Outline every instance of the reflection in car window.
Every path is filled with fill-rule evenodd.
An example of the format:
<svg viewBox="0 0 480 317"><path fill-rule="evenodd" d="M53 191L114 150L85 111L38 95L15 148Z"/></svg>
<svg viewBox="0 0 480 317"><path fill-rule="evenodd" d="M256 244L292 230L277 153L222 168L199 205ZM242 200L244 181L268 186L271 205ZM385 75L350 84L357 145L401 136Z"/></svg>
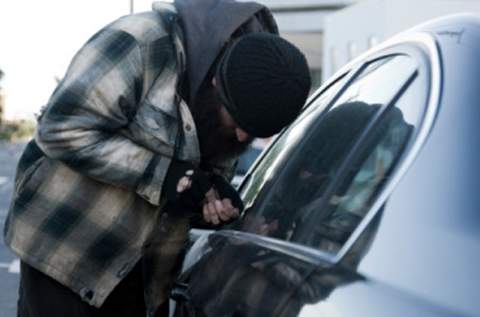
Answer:
<svg viewBox="0 0 480 317"><path fill-rule="evenodd" d="M363 218L378 194L391 175L423 113L422 83L418 78L418 66L414 59L403 54L373 61L368 64L328 111L320 116L318 111L309 111L291 128L284 133L263 159L251 179L242 190L247 209L239 225L241 230L305 244L334 254L339 250ZM318 99L319 104L313 104L311 108L325 109L325 100Z"/></svg>
<svg viewBox="0 0 480 317"><path fill-rule="evenodd" d="M371 132L366 140L362 149L357 152L357 158L350 162L341 181L333 192L329 194L327 200L317 204L313 201L304 207L304 219L314 219L314 225L310 226L310 222L305 224L306 229L301 231L301 241L309 245L315 246L329 252L337 252L343 245L368 211L375 195L391 174L394 165L405 146L409 136L412 131L412 126L406 123L400 110L392 106ZM366 120L373 115L372 111L379 111L375 109L366 109L376 107L355 103L341 105L329 114L336 117L333 121L340 120L350 121L352 113L363 112Z"/></svg>
<svg viewBox="0 0 480 317"><path fill-rule="evenodd" d="M344 82L345 76L331 84L323 93L320 94L313 104L308 107L300 116L296 122L292 124L288 131L278 140L273 145L266 156L257 168L255 173L241 190L246 208L249 208L253 202L257 197L259 191L275 172L276 168L282 160L278 157L280 152L283 152L282 157L287 157L290 152L301 139L306 131L318 114L322 112L328 105L328 103Z"/></svg>
<svg viewBox="0 0 480 317"><path fill-rule="evenodd" d="M336 101L336 107L348 102L357 101L362 101L371 104L384 104L390 101L393 96L399 91L401 86L410 75L414 72L417 67L413 60L404 56L399 56L392 58L387 58L388 63L382 59L368 64L364 70L349 87L347 91Z"/></svg>

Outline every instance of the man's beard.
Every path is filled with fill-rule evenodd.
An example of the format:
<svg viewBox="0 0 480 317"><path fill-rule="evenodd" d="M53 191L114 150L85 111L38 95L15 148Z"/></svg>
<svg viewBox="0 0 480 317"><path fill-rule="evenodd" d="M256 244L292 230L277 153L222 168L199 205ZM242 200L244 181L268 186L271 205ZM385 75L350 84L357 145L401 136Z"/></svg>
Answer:
<svg viewBox="0 0 480 317"><path fill-rule="evenodd" d="M223 105L220 100L218 94L212 85L202 85L196 98L191 110L195 123L199 140L202 160L202 163L217 163L229 159L236 158L245 151L254 138L250 138L244 142L238 141L235 131L232 127L227 127L222 120L220 110Z"/></svg>

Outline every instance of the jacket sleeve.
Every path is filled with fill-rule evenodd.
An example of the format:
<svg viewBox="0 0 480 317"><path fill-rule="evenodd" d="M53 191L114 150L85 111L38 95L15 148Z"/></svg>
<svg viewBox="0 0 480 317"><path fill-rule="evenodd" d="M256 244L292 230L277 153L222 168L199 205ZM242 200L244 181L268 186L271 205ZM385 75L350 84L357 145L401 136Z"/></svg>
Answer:
<svg viewBox="0 0 480 317"><path fill-rule="evenodd" d="M139 104L144 84L144 65L141 48L137 40L127 32L108 28L102 30L86 43L74 58L64 78L52 95L44 111L40 117L35 140L46 156L60 161L79 172L102 182L134 191L154 205L159 205L163 181L170 162L171 158L151 151L135 143L119 131L127 127Z"/></svg>

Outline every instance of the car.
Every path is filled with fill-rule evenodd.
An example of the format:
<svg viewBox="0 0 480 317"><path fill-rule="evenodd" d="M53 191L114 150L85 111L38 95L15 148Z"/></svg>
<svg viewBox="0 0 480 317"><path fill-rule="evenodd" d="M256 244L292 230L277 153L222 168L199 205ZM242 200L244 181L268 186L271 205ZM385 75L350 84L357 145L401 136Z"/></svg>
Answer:
<svg viewBox="0 0 480 317"><path fill-rule="evenodd" d="M264 148L268 145L269 139L257 139L259 138L253 140L253 141L248 147L246 151L239 157L231 183L236 189L240 186L241 182L251 166L253 164Z"/></svg>
<svg viewBox="0 0 480 317"><path fill-rule="evenodd" d="M246 175L239 189L245 208L238 220L217 230L192 230L190 235L192 243L185 256L179 276L171 292L174 316L457 316L480 315L480 193L480 16L463 14L433 20L397 35L365 53L341 69L311 96L298 119L281 133L260 156Z"/></svg>

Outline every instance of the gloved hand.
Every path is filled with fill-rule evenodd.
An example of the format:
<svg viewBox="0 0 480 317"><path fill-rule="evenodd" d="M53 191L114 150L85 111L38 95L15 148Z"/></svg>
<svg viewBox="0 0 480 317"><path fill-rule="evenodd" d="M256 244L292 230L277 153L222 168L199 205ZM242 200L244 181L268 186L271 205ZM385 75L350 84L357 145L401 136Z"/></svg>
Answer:
<svg viewBox="0 0 480 317"><path fill-rule="evenodd" d="M173 203L178 201L187 202L192 206L201 206L201 205L205 198L205 194L213 187L209 174L197 168L192 164L187 162L176 160L172 160L165 179L162 193L167 200Z"/></svg>
<svg viewBox="0 0 480 317"><path fill-rule="evenodd" d="M237 192L226 179L221 176L207 173L187 162L176 160L172 161L166 176L162 194L166 197L169 202L169 209L176 212L182 212L194 213L201 210L204 222L216 225L235 219L244 208L243 203Z"/></svg>
<svg viewBox="0 0 480 317"><path fill-rule="evenodd" d="M232 205L240 211L238 212L242 212L244 208L244 205L236 189L222 176L213 174L210 178L211 182L212 182L214 187L218 193L221 199L227 198L231 200Z"/></svg>

